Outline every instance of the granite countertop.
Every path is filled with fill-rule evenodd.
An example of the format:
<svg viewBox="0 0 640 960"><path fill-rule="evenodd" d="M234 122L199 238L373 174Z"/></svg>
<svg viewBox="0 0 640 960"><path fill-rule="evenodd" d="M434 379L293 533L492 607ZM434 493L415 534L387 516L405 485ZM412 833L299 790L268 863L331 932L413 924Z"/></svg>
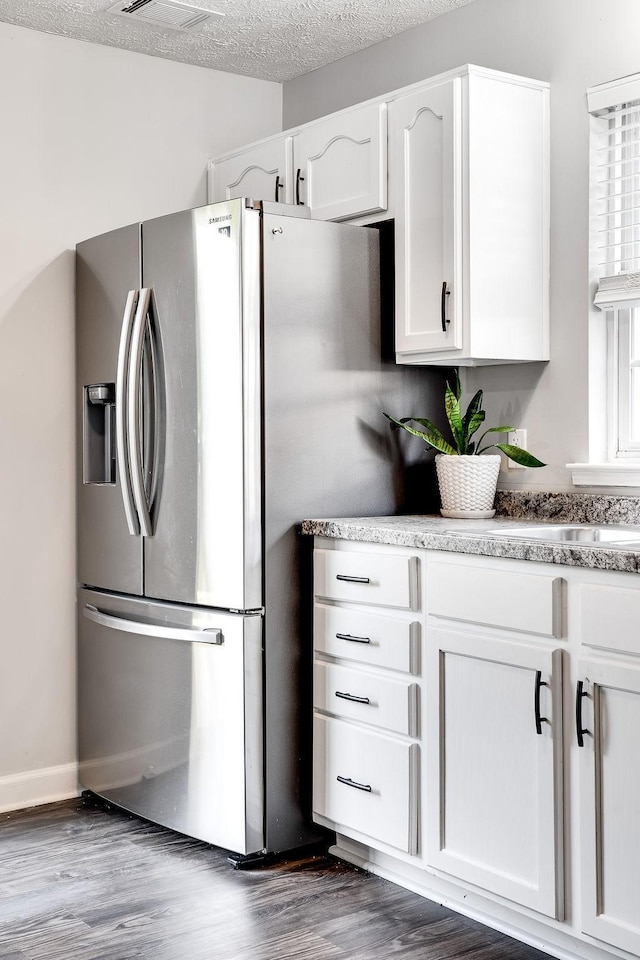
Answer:
<svg viewBox="0 0 640 960"><path fill-rule="evenodd" d="M406 546L472 555L488 556L635 573L640 573L640 498L603 497L580 494L526 494L504 493L497 496L497 515L492 520L455 520L433 515L353 518L307 519L302 524L303 534L362 542ZM587 542L524 539L520 536L508 537L508 529L520 530L528 524L539 526L545 523L562 524L638 524L638 543L626 546L622 544L616 546Z"/></svg>

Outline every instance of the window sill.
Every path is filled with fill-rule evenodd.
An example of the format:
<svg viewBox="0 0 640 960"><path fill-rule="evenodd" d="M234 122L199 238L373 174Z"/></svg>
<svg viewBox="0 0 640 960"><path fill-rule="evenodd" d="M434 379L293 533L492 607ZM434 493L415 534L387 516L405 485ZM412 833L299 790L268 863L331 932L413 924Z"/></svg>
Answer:
<svg viewBox="0 0 640 960"><path fill-rule="evenodd" d="M623 462L593 463L570 463L565 466L571 471L572 481L575 486L605 486L640 487L640 460Z"/></svg>

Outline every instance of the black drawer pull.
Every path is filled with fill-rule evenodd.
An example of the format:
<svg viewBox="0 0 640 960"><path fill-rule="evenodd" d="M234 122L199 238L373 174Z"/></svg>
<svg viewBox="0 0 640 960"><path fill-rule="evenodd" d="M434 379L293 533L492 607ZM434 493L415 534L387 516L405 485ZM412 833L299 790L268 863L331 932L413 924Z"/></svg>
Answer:
<svg viewBox="0 0 640 960"><path fill-rule="evenodd" d="M348 693L337 691L335 691L335 696L338 698L361 704L370 704L370 699L367 697L361 697Z"/></svg>
<svg viewBox="0 0 640 960"><path fill-rule="evenodd" d="M362 637L341 633L336 633L335 638L351 642L369 644L371 643L371 639L367 637Z"/></svg>
<svg viewBox="0 0 640 960"><path fill-rule="evenodd" d="M541 671L537 670L535 675L534 698L534 712L536 731L536 735L542 735L542 722L548 723L550 722L547 717L542 717L540 711L540 691L542 686L549 686L549 684L541 680Z"/></svg>
<svg viewBox="0 0 640 960"><path fill-rule="evenodd" d="M354 788L362 791L371 793L372 789L371 785L361 784L349 778L346 778L341 776L337 776L337 781L343 784Z"/></svg>
<svg viewBox="0 0 640 960"><path fill-rule="evenodd" d="M446 333L447 331L447 326L451 321L446 317L447 297L451 294L447 289L446 281L442 283L441 302L441 319L442 331Z"/></svg>
<svg viewBox="0 0 640 960"><path fill-rule="evenodd" d="M370 583L370 579L367 577L359 577L339 574L335 576L337 580L341 581L366 584Z"/></svg>
<svg viewBox="0 0 640 960"><path fill-rule="evenodd" d="M584 747L584 734L590 735L590 731L583 727L582 710L582 704L583 698L590 696L583 688L583 681L577 681L576 694L575 711L576 729L577 743L580 748Z"/></svg>

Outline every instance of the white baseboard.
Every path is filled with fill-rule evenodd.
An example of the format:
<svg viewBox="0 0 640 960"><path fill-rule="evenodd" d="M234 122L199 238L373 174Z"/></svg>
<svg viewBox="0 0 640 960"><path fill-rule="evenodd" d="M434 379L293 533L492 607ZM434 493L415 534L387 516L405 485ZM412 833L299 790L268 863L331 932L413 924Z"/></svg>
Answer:
<svg viewBox="0 0 640 960"><path fill-rule="evenodd" d="M18 773L0 777L0 812L6 812L63 800L78 796L79 792L77 764L73 763Z"/></svg>

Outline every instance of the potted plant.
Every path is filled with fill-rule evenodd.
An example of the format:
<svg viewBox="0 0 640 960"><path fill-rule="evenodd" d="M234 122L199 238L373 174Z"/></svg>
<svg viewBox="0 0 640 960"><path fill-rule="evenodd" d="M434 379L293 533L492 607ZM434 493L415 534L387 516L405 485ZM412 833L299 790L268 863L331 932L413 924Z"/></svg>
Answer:
<svg viewBox="0 0 640 960"><path fill-rule="evenodd" d="M402 428L438 451L435 458L437 475L442 505L441 512L443 516L453 518L491 518L495 512L493 506L501 459L499 455L485 453L495 447L516 463L529 467L541 467L546 465L525 449L506 443L483 442L488 434L507 433L516 428L505 425L486 428L477 441L473 439L485 420L486 412L482 409L483 391L478 389L463 415L461 408L462 389L456 372L455 390L446 382L444 402L446 414L451 433L451 442L446 439L435 425L427 418L409 417L397 419L385 413L393 428ZM418 424L422 429L409 425Z"/></svg>

